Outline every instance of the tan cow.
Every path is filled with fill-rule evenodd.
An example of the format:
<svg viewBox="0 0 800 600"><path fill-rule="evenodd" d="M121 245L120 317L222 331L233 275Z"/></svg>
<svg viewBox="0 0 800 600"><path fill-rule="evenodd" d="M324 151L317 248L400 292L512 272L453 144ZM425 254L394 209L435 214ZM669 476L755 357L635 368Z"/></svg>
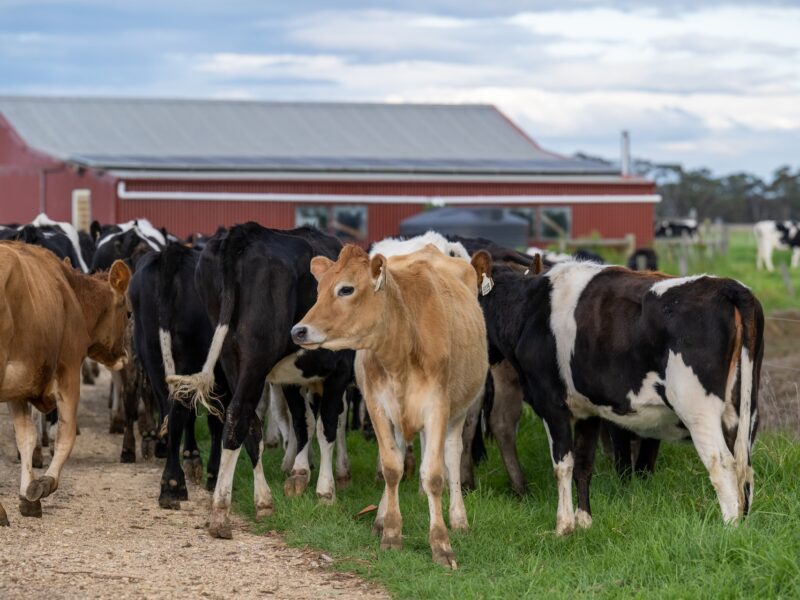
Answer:
<svg viewBox="0 0 800 600"><path fill-rule="evenodd" d="M456 569L456 562L442 514L441 498L446 474L450 490L450 526L455 529L469 529L461 491L460 474L463 423L469 409L482 394L488 365L485 324L476 296L476 275L466 261L447 257L432 245L412 254L388 257L378 254L371 259L361 248L349 245L342 250L336 263L324 257L313 258L310 269L319 282L317 302L292 331L294 342L307 348L356 349L356 379L365 399L378 442L385 487L373 528L381 534L381 549L399 548L402 544L402 522L398 498L398 484L403 474L405 449L418 431L424 431L426 442L420 473L430 510L430 544L434 562Z"/></svg>
<svg viewBox="0 0 800 600"><path fill-rule="evenodd" d="M127 318L125 294L131 273L122 261L116 261L107 275L85 276L60 261L47 249L18 242L0 242L0 402L8 402L13 419L17 445L21 456L20 513L24 516L41 517L41 499L57 489L62 468L73 447L76 433L76 414L80 394L81 362L87 356L115 370L124 364L123 334ZM54 456L45 476L33 479L32 456L37 436L31 417L31 404L43 413L58 407L59 423ZM0 505L0 525L9 525L5 510Z"/></svg>

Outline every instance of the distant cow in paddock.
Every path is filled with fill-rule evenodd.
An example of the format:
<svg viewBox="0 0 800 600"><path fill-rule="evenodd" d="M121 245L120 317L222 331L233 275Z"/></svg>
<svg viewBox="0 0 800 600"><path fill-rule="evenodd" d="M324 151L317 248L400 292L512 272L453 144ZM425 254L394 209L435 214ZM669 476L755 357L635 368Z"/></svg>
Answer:
<svg viewBox="0 0 800 600"><path fill-rule="evenodd" d="M203 467L195 436L195 413L182 403L172 401L166 381L166 377L182 373L193 373L202 368L213 336L213 327L195 287L195 271L201 252L176 244L170 244L163 251L148 253L139 260L129 290L135 325L134 332L135 352L147 377L167 425L167 451L158 504L163 508L180 509L180 501L187 500L186 473L198 485L202 477ZM207 486L210 491L214 489L219 466L222 422L218 416L209 415L208 422L211 439L211 454L209 460ZM224 405L228 402L227 384L221 369L217 369L216 378L219 396ZM133 423L138 402L126 403L129 423ZM180 443L184 439L183 462L181 466ZM128 462L132 457L123 455L123 462Z"/></svg>
<svg viewBox="0 0 800 600"><path fill-rule="evenodd" d="M475 294L476 277L467 262L449 257L432 246L411 254L386 258L379 253L370 258L360 247L347 245L335 262L326 257L315 257L310 268L320 284L316 303L292 330L293 341L305 348L356 349L356 378L365 400L378 441L385 486L374 526L381 534L381 549L399 548L402 544L402 520L399 509L398 485L402 476L405 447L421 429L426 441L420 474L431 512L429 540L434 562L456 569L456 562L442 515L441 498L446 479L450 489L450 526L455 529L469 528L461 491L460 476L463 425L468 412L482 395L488 365L485 326Z"/></svg>
<svg viewBox="0 0 800 600"><path fill-rule="evenodd" d="M249 434L253 440L244 445L254 465L256 516L271 514L273 508L272 497L261 466L262 423L268 405L262 393L266 381L283 385L289 402L306 403L296 386L305 386L321 397L319 401L321 423L317 427L323 460L316 492L322 501L332 500L335 492L329 464L340 416L344 409L343 396L351 379L353 354L302 350L291 341L290 330L295 320L313 305L316 292L316 283L309 269L311 259L318 255L335 257L342 245L337 239L307 227L286 231L267 229L253 222L231 228L225 235L211 239L203 251L196 272L196 287L216 328L202 371L191 375L166 377L176 399L188 399L218 411L212 395L215 380L213 370L219 358L233 395L225 414L221 463L213 500L209 531L212 536L230 538L232 534L228 517L235 464L242 445ZM308 466L302 460L309 455L301 447L285 489L291 494L302 492L309 479ZM302 437L303 419L297 418L294 423L295 432ZM306 414L301 409L293 414Z"/></svg>
<svg viewBox="0 0 800 600"><path fill-rule="evenodd" d="M654 234L656 238L687 238L693 240L698 237L698 225L696 219L665 219L656 223Z"/></svg>
<svg viewBox="0 0 800 600"><path fill-rule="evenodd" d="M129 268L121 262L114 263L108 275L92 277L78 273L44 249L16 242L0 242L0 279L3 298L0 303L0 400L9 403L14 421L17 445L21 455L20 513L24 516L41 517L41 500L57 489L62 468L74 444L76 432L76 416L80 393L80 369L83 358L88 356L112 368L120 368L125 360L122 340L127 314L125 295L130 276ZM30 404L44 413L58 407L59 425L54 457L45 475L34 480L31 462L36 436L31 418ZM6 514L0 505L0 525L8 525Z"/></svg>
<svg viewBox="0 0 800 600"><path fill-rule="evenodd" d="M763 314L760 304L747 288L734 280L703 276L673 278L657 273L635 273L623 268L576 262L557 265L543 275L523 277L507 268L493 266L489 254L479 252L472 260L476 273L494 277L494 289L479 297L486 317L490 345L511 361L520 375L526 399L545 422L559 491L556 534L567 534L577 525L590 527L589 487L600 416L645 437L674 440L691 438L717 492L723 519L728 523L749 512L754 484L749 456L757 427L757 401L763 348ZM574 475L578 489L578 513L573 512L571 484ZM574 447L570 421L576 418Z"/></svg>
<svg viewBox="0 0 800 600"><path fill-rule="evenodd" d="M797 268L800 264L800 222L794 221L760 221L754 225L754 233L756 238L757 248L756 266L758 270L765 268L771 273L774 269L772 255L775 249L791 249L791 268Z"/></svg>
<svg viewBox="0 0 800 600"><path fill-rule="evenodd" d="M167 245L167 238L162 232L154 227L145 219L138 219L123 224L100 226L96 221L92 225L92 234L96 242L96 247L91 265L91 272L107 269L116 260L124 260L130 258L140 244L145 244L155 251L159 251Z"/></svg>

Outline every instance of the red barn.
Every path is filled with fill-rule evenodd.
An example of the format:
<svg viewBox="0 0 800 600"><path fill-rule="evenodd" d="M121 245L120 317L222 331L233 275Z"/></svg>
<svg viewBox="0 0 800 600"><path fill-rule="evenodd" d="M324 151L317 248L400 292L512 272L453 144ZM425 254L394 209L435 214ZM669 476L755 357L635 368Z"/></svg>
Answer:
<svg viewBox="0 0 800 600"><path fill-rule="evenodd" d="M196 232L212 232L219 226L254 220L271 227L289 228L310 222L348 239L366 242L397 234L399 221L433 206L504 206L529 219L531 242L543 243L561 236L577 238L596 234L617 239L632 232L641 246L651 243L654 203L658 201L653 181L625 176L605 163L564 157L544 150L494 106L223 101L96 98L0 97L0 223L27 222L43 211L55 219L85 224L88 217L108 224L142 217L181 236Z"/></svg>

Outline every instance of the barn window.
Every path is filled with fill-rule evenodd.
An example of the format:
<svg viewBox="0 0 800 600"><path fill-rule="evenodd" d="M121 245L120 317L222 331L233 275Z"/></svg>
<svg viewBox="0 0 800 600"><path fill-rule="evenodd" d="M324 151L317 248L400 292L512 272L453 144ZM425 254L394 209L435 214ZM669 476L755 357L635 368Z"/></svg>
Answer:
<svg viewBox="0 0 800 600"><path fill-rule="evenodd" d="M367 207L360 205L341 205L323 206L297 206L295 213L295 223L297 227L309 225L336 236L345 241L364 241L367 237Z"/></svg>
<svg viewBox="0 0 800 600"><path fill-rule="evenodd" d="M540 232L539 239L544 240L551 240L571 237L572 221L571 209L567 207L541 207L539 211Z"/></svg>
<svg viewBox="0 0 800 600"><path fill-rule="evenodd" d="M526 220L528 223L528 237L532 239L536 238L536 211L534 208L526 207L518 207L510 209L509 213Z"/></svg>

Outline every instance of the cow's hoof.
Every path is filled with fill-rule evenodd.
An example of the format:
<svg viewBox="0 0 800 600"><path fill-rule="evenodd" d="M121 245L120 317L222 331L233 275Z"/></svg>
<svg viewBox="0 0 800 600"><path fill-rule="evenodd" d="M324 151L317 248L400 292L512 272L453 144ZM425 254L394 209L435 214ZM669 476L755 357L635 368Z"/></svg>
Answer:
<svg viewBox="0 0 800 600"><path fill-rule="evenodd" d="M559 537L565 536L570 534L574 531L575 527L575 519L567 520L557 519L557 523L555 533L556 536Z"/></svg>
<svg viewBox="0 0 800 600"><path fill-rule="evenodd" d="M155 440L150 437L143 437L141 441L141 456L144 461L150 461L154 458L154 454Z"/></svg>
<svg viewBox="0 0 800 600"><path fill-rule="evenodd" d="M35 468L43 468L43 459L42 448L37 446L34 449L32 456L32 466Z"/></svg>
<svg viewBox="0 0 800 600"><path fill-rule="evenodd" d="M120 456L120 463L136 463L136 455L134 450L127 449L123 449Z"/></svg>
<svg viewBox="0 0 800 600"><path fill-rule="evenodd" d="M10 526L10 522L9 521L5 510L1 504L0 507L0 526L6 526L4 527Z"/></svg>
<svg viewBox="0 0 800 600"><path fill-rule="evenodd" d="M336 500L334 493L330 492L317 492L318 502L324 505L334 505Z"/></svg>
<svg viewBox="0 0 800 600"><path fill-rule="evenodd" d="M30 482L26 490L26 499L32 502L36 501L48 496L57 489L57 485L56 481L53 477L45 475Z"/></svg>
<svg viewBox="0 0 800 600"><path fill-rule="evenodd" d="M181 506L180 501L174 497L161 495L158 500L159 507L163 509L170 510L180 510Z"/></svg>
<svg viewBox="0 0 800 600"><path fill-rule="evenodd" d="M457 563L452 549L447 549L437 548L432 550L432 554L433 562L444 567L454 570L457 570Z"/></svg>
<svg viewBox="0 0 800 600"><path fill-rule="evenodd" d="M208 528L209 535L214 538L227 539L232 539L232 530L230 522L226 515L220 518L215 518L212 514L212 520Z"/></svg>
<svg viewBox="0 0 800 600"><path fill-rule="evenodd" d="M582 509L578 509L576 512L575 519L577 527L583 529L587 529L591 527L593 522L590 514Z"/></svg>
<svg viewBox="0 0 800 600"><path fill-rule="evenodd" d="M308 485L309 479L309 472L305 470L294 470L291 475L284 483L284 495L287 497L296 497L302 495Z"/></svg>
<svg viewBox="0 0 800 600"><path fill-rule="evenodd" d="M352 480L351 474L348 471L348 473L336 476L336 486L339 490L347 487L351 484Z"/></svg>
<svg viewBox="0 0 800 600"><path fill-rule="evenodd" d="M166 458L168 453L167 443L160 439L155 442L154 454L156 458Z"/></svg>
<svg viewBox="0 0 800 600"><path fill-rule="evenodd" d="M264 518L271 517L274 513L274 506L271 504L267 504L265 505L261 505L256 508L255 518L257 522Z"/></svg>
<svg viewBox="0 0 800 600"><path fill-rule="evenodd" d="M162 480L161 485L161 489L159 499L159 505L161 508L178 510L180 507L180 501L184 501L188 500L188 494L184 480L179 481L171 478L168 482Z"/></svg>
<svg viewBox="0 0 800 600"><path fill-rule="evenodd" d="M199 485L202 483L203 473L203 465L202 460L199 454L183 460L183 469L185 474L191 482Z"/></svg>
<svg viewBox="0 0 800 600"><path fill-rule="evenodd" d="M19 511L22 517L27 517L42 518L42 508L40 500L30 501L25 496L20 496L19 503Z"/></svg>
<svg viewBox="0 0 800 600"><path fill-rule="evenodd" d="M125 427L124 420L116 418L112 418L109 428L109 434L120 434L124 433Z"/></svg>
<svg viewBox="0 0 800 600"><path fill-rule="evenodd" d="M467 518L463 516L463 518L450 519L450 529L454 531L467 532L469 531L469 524Z"/></svg>
<svg viewBox="0 0 800 600"><path fill-rule="evenodd" d="M373 523L371 531L374 535L382 536L384 528L384 524L382 520L379 521L376 517L376 519Z"/></svg>
<svg viewBox="0 0 800 600"><path fill-rule="evenodd" d="M384 532L381 538L380 549L383 550L398 550L402 549L402 535L398 534L388 534Z"/></svg>

